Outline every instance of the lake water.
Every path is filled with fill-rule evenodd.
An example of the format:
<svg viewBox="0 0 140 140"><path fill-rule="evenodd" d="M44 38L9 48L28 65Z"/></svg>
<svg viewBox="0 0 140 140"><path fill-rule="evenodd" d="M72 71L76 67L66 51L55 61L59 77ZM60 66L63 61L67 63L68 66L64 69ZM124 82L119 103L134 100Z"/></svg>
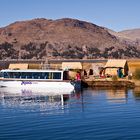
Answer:
<svg viewBox="0 0 140 140"><path fill-rule="evenodd" d="M37 95L30 91L21 91L20 96L17 94L15 95L1 90L0 93L0 140L70 140L68 139L77 140L133 140L140 139L140 89L131 90L123 89L119 90L107 89L86 89L81 92L68 95L67 94L63 95L47 96L45 94L41 95Z"/></svg>

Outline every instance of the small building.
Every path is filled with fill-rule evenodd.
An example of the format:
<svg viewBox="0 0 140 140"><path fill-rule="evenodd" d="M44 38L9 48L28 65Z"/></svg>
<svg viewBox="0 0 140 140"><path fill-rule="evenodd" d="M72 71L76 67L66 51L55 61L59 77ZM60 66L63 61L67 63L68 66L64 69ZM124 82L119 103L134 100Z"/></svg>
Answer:
<svg viewBox="0 0 140 140"><path fill-rule="evenodd" d="M14 64L9 64L9 69L17 69L21 70L30 69L40 69L41 68L40 64L35 64L21 63L12 63Z"/></svg>
<svg viewBox="0 0 140 140"><path fill-rule="evenodd" d="M125 77L126 75L127 77L128 73L129 70L127 61L122 59L110 59L110 61L109 59L104 67L105 75L109 75L114 76L112 75L117 75L117 71L118 69L122 69L122 72Z"/></svg>
<svg viewBox="0 0 140 140"><path fill-rule="evenodd" d="M82 64L79 62L62 62L62 69L66 69L75 70L81 70L82 68Z"/></svg>
<svg viewBox="0 0 140 140"><path fill-rule="evenodd" d="M69 70L69 77L72 79L76 77L77 72L80 72L81 74L82 68L82 64L79 62L62 62L62 69L65 70Z"/></svg>

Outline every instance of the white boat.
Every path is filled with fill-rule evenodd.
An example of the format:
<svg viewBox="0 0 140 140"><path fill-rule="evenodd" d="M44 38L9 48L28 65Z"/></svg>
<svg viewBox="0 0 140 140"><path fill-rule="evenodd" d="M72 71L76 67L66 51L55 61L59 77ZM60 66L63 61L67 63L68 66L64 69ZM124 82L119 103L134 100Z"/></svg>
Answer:
<svg viewBox="0 0 140 140"><path fill-rule="evenodd" d="M55 92L71 92L73 91L75 86L70 82L72 81L68 80L67 72L66 71L58 70L29 70L31 69L25 70L12 70L8 69L6 70L1 70L0 73L0 87L7 87L12 90L16 90L16 88L19 88L23 90L37 89L41 89L42 91Z"/></svg>

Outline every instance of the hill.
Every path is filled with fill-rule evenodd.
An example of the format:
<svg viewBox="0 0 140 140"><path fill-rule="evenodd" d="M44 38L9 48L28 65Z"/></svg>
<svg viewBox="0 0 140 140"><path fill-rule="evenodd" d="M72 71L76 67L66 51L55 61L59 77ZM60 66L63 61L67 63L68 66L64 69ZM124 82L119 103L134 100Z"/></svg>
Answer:
<svg viewBox="0 0 140 140"><path fill-rule="evenodd" d="M133 29L129 30L125 30L118 33L125 37L129 38L129 39L134 41L139 40L140 40L140 29Z"/></svg>
<svg viewBox="0 0 140 140"><path fill-rule="evenodd" d="M17 58L26 59L38 59L55 58L59 59L64 58L68 59L71 58L75 59L76 58L84 59L91 58L125 58L136 57L136 58L140 57L139 49L133 44L129 44L124 41L120 41L117 35L115 35L104 28L89 22L81 21L80 20L67 18L55 20L51 20L40 18L41 19L36 19L25 21L18 21L0 29L0 59L19 59Z"/></svg>
<svg viewBox="0 0 140 140"><path fill-rule="evenodd" d="M134 29L126 30L118 32L116 32L112 30L107 29L109 33L117 37L121 42L125 42L126 44L136 46L134 47L140 48L140 29Z"/></svg>

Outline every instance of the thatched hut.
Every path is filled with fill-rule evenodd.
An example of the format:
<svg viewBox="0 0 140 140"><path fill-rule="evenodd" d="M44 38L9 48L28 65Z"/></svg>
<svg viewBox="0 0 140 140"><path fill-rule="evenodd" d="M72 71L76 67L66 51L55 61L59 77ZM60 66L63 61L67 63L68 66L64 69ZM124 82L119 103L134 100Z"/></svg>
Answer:
<svg viewBox="0 0 140 140"><path fill-rule="evenodd" d="M128 75L128 72L129 70L127 61L125 60L119 59L121 60L115 59L110 59L110 61L109 59L104 67L105 73L105 75L117 75L117 71L118 69L122 69L123 75L126 76Z"/></svg>
<svg viewBox="0 0 140 140"><path fill-rule="evenodd" d="M9 64L9 69L19 69L23 70L28 69L40 69L41 68L40 64L35 64L21 63L15 63L13 64Z"/></svg>
<svg viewBox="0 0 140 140"><path fill-rule="evenodd" d="M66 69L75 70L81 70L82 68L82 64L79 62L62 62L62 69Z"/></svg>
<svg viewBox="0 0 140 140"><path fill-rule="evenodd" d="M76 73L79 72L81 73L82 69L82 64L79 62L62 62L62 69L65 70L69 70L69 77L73 79L74 78L76 77Z"/></svg>

